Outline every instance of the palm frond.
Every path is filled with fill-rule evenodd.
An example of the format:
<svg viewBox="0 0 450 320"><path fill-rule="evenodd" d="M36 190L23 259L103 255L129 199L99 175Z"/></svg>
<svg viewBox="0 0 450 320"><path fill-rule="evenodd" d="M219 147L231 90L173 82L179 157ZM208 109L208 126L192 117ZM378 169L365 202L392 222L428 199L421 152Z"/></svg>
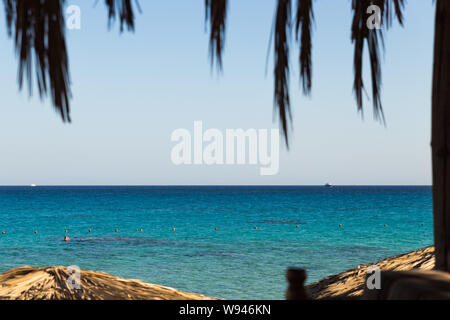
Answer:
<svg viewBox="0 0 450 320"><path fill-rule="evenodd" d="M217 66L219 70L222 70L223 63L222 60L222 56L224 48L225 40L225 34L227 14L227 0L205 0L205 21L210 24L210 40L209 47L210 53L211 65L213 65L215 60Z"/></svg>
<svg viewBox="0 0 450 320"><path fill-rule="evenodd" d="M108 9L108 13L109 23L115 20L118 15L119 18L120 28L121 33L124 29L125 24L128 30L129 31L134 31L135 27L135 16L131 0L105 0L105 3ZM139 7L137 0L135 4Z"/></svg>
<svg viewBox="0 0 450 320"><path fill-rule="evenodd" d="M394 11L396 17L400 25L403 25L403 12L405 1L403 0L385 0L380 2L379 6L383 9L383 3L381 2L384 2L384 8L383 17L385 20L386 27L388 28L392 26L393 17L393 13L392 12Z"/></svg>
<svg viewBox="0 0 450 320"><path fill-rule="evenodd" d="M352 0L352 9L354 13L352 24L351 38L354 45L354 83L353 87L357 104L358 110L363 112L363 92L365 88L363 78L363 62L364 44L367 43L369 54L371 71L372 93L372 101L375 119L379 119L385 124L385 120L381 100L381 79L380 48L384 49L384 43L383 28L387 29L392 25L393 15L393 10L398 21L402 26L403 20L403 14L404 0ZM381 11L381 29L369 29L367 23L369 16L367 10L370 5L375 5L379 7Z"/></svg>
<svg viewBox="0 0 450 320"><path fill-rule="evenodd" d="M63 7L65 0L48 0L44 1L28 0L4 0L8 33L14 36L16 52L19 58L18 80L20 90L23 86L24 78L26 78L30 94L32 93L33 65L34 61L36 79L40 97L43 98L50 91L54 107L59 111L63 121L70 122L70 84L67 52L65 38L65 21L63 13Z"/></svg>
<svg viewBox="0 0 450 320"><path fill-rule="evenodd" d="M312 44L311 40L312 36L312 25L314 18L312 0L298 0L296 18L296 37L297 41L300 41L300 55L299 59L300 65L300 77L302 82L304 94L308 94L311 92L312 82L312 63L311 58Z"/></svg>
<svg viewBox="0 0 450 320"><path fill-rule="evenodd" d="M289 92L289 43L291 35L291 0L278 0L275 19L274 42L274 56L275 60L274 69L274 99L275 107L278 111L282 132L287 146L289 149L289 141L288 136L289 126L292 120Z"/></svg>
<svg viewBox="0 0 450 320"><path fill-rule="evenodd" d="M15 0L3 0L4 4L6 20L7 31L9 36L12 36L12 28L14 24L15 14Z"/></svg>

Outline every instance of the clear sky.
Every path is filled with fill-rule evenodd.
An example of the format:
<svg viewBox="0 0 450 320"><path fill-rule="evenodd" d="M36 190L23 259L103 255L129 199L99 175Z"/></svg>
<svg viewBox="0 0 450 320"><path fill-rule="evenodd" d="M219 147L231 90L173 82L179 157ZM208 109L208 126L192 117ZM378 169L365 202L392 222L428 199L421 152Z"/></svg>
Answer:
<svg viewBox="0 0 450 320"><path fill-rule="evenodd" d="M266 60L275 5L275 0L230 0L223 75L219 76L211 70L208 58L208 35L205 31L203 0L139 1L143 12L137 16L135 33L118 34L118 25L108 32L106 14L102 1L78 0L67 0L68 4L78 4L82 10L81 30L67 30L73 91L72 124L63 124L47 99L42 102L36 95L29 99L27 89L20 93L16 84L17 64L11 40L7 38L4 17L0 17L1 104L0 129L0 185L91 185L250 184L285 184L310 185L328 182L335 184L431 184L430 133L431 84L434 8L431 1L408 1L403 29L396 23L386 36L386 49L383 64L383 89L382 96L387 122L386 128L373 120L370 101L366 101L365 120L358 114L352 92L353 76L353 49L350 39L351 1L314 1L316 18L313 42L313 90L310 98L302 96L298 79L297 51L292 52L291 94L294 119L291 150L281 149L279 174L274 176L259 176L259 166L174 166L169 155L174 144L170 139L171 133L178 128L193 130L194 120L202 120L205 128L278 128L273 111L272 55L266 72ZM369 89L369 70L366 64L365 73Z"/></svg>

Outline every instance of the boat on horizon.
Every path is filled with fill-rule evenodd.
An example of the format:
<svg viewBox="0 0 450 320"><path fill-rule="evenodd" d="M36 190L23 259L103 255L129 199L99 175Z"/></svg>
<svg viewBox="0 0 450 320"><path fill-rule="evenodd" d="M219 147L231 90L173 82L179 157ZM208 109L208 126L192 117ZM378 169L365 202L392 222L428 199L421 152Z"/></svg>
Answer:
<svg viewBox="0 0 450 320"><path fill-rule="evenodd" d="M328 187L332 187L333 185L329 183L327 183L323 186Z"/></svg>

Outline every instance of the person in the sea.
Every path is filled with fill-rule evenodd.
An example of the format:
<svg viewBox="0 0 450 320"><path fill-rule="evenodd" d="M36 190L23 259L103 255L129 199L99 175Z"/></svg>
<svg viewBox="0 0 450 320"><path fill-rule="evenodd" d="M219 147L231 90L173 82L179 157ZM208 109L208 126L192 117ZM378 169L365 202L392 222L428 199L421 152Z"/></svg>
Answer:
<svg viewBox="0 0 450 320"><path fill-rule="evenodd" d="M64 239L65 242L69 242L70 240L71 239L67 236L65 236Z"/></svg>

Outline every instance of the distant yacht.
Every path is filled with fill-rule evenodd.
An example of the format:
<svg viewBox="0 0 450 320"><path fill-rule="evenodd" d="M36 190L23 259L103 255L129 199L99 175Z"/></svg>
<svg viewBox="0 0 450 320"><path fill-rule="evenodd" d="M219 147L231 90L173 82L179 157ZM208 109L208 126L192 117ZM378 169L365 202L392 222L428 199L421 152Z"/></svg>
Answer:
<svg viewBox="0 0 450 320"><path fill-rule="evenodd" d="M327 183L323 186L328 187L332 187L332 184L328 183Z"/></svg>
<svg viewBox="0 0 450 320"><path fill-rule="evenodd" d="M37 187L37 185L35 184L31 184L30 187Z"/></svg>

